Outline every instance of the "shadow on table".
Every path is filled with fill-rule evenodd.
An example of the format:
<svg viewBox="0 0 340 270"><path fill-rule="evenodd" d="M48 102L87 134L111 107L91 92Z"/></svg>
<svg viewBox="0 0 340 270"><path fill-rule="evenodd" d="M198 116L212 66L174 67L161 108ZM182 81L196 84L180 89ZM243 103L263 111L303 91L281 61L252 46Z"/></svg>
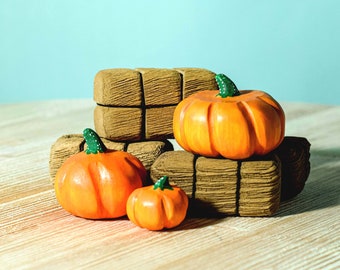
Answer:
<svg viewBox="0 0 340 270"><path fill-rule="evenodd" d="M188 217L178 226L167 231L176 231L191 230L206 227L214 225L219 223L223 221L225 219L221 218L204 218Z"/></svg>
<svg viewBox="0 0 340 270"><path fill-rule="evenodd" d="M221 222L229 216L219 213L210 203L204 202L197 199L189 202L189 206L186 219L177 227L173 228L174 231L179 230L187 230L200 228L209 226L217 224Z"/></svg>
<svg viewBox="0 0 340 270"><path fill-rule="evenodd" d="M305 212L328 208L340 205L340 179L339 181L340 173L340 157L336 155L331 155L327 151L327 155L321 151L311 151L311 171L303 191L295 197L289 200L282 202L279 211L275 216L277 217L297 214Z"/></svg>

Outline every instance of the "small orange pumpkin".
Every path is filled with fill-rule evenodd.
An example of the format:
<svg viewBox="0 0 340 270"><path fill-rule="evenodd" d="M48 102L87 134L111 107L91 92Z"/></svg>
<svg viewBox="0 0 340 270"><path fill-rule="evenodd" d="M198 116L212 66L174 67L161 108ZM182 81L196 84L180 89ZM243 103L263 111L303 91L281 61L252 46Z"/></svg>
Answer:
<svg viewBox="0 0 340 270"><path fill-rule="evenodd" d="M164 228L172 228L178 226L185 218L188 207L188 198L184 191L178 187L169 185L168 176L163 176L152 186L143 187L133 191L128 200L127 205L127 216L132 222L140 227L149 229L150 230L161 230Z"/></svg>
<svg viewBox="0 0 340 270"><path fill-rule="evenodd" d="M146 171L142 163L134 156L126 152L109 150L104 145L97 134L92 129L85 129L83 134L88 147L85 151L74 155L68 158L59 169L55 178L55 191L57 199L62 207L72 214L80 217L93 219L116 218L126 215L126 203L129 196L136 188L142 187L146 179Z"/></svg>
<svg viewBox="0 0 340 270"><path fill-rule="evenodd" d="M284 112L280 105L268 94L264 92L255 90L247 90L239 91L234 83L226 76L222 74L217 74L216 80L220 90L208 90L198 92L186 98L179 103L174 112L173 123L174 136L179 145L186 151L209 157L216 157L221 156L232 159L244 159L254 155L264 155L275 149L282 141L284 137L285 125L285 117Z"/></svg>

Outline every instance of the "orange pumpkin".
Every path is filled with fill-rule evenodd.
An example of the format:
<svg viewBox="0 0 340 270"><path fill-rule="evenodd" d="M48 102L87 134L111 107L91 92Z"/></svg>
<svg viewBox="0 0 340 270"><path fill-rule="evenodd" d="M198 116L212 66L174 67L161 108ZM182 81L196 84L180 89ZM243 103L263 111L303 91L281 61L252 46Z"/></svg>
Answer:
<svg viewBox="0 0 340 270"><path fill-rule="evenodd" d="M263 155L268 153L277 147L282 141L284 137L285 125L285 117L284 112L278 102L268 94L262 91L252 90L247 90L239 91L234 83L226 76L222 74L217 74L216 80L220 90L209 90L198 92L181 101L175 109L173 120L174 137L180 146L187 151L209 157L216 157L221 156L232 159L244 159L254 155Z"/></svg>
<svg viewBox="0 0 340 270"><path fill-rule="evenodd" d="M188 207L188 198L184 191L178 187L169 185L168 176L162 176L154 185L140 188L133 191L128 200L127 205L127 216L132 222L140 227L149 229L150 230L161 230L164 228L172 228L178 226L185 218Z"/></svg>
<svg viewBox="0 0 340 270"><path fill-rule="evenodd" d="M135 157L127 152L108 150L94 131L90 129L84 129L84 137L88 147L85 151L74 155L68 158L59 169L55 178L55 191L57 199L63 208L74 215L85 218L95 219L114 218L126 215L126 203L128 198L132 191L143 186L146 179L146 171L142 163Z"/></svg>

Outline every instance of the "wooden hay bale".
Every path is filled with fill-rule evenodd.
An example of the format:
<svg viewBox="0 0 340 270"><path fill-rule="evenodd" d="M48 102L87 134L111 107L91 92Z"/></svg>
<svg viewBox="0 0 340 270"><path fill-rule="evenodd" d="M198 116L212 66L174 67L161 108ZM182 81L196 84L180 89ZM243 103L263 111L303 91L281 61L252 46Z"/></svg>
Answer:
<svg viewBox="0 0 340 270"><path fill-rule="evenodd" d="M128 143L116 142L101 138L106 147L113 150L126 151L132 154L138 158L142 162L148 172L152 165L158 156L167 151L173 150L173 146L167 141L156 141L134 142ZM86 144L84 139L82 135L78 134L71 134L69 135L64 135L57 139L55 143L51 147L49 164L50 174L51 179L53 182L57 171L67 158L74 154L78 153L82 151L86 148Z"/></svg>
<svg viewBox="0 0 340 270"><path fill-rule="evenodd" d="M285 199L289 196L297 195L308 178L310 168L309 157L309 143L305 138L291 137L285 137L284 141L276 150L265 156L260 156L238 161L220 158L208 158L194 155L185 151L173 151L165 153L159 156L151 167L151 178L154 182L164 175L168 175L171 182L184 189L191 200L191 212L202 216L219 215L262 216L273 216L279 208L281 200Z"/></svg>
<svg viewBox="0 0 340 270"><path fill-rule="evenodd" d="M169 69L147 68L140 68L136 69L108 69L99 71L96 75L94 81L94 99L97 104L94 111L94 126L99 136L114 141L161 140L173 138L173 132L172 123L174 110L178 103L185 97L197 91L211 89L217 89L217 85L214 78L215 73L205 69L193 68Z"/></svg>

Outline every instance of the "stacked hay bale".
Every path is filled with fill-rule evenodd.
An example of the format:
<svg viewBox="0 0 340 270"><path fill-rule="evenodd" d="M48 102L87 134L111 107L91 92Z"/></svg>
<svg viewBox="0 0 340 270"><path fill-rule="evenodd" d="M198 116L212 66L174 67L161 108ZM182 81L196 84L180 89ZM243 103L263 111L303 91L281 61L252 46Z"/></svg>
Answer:
<svg viewBox="0 0 340 270"><path fill-rule="evenodd" d="M215 73L205 69L191 68L165 69L145 68L137 69L111 69L99 71L95 77L94 84L94 99L97 105L94 111L94 124L96 131L110 149L129 151L140 159L150 174L150 180L154 182L164 175L168 175L171 182L182 188L191 199L191 213L207 216L214 215L271 216L277 212L281 200L293 197L301 191L308 177L310 168L309 159L309 143L305 138L291 137L286 137L279 147L267 155L243 160L232 160L223 158L209 158L192 154L185 151L174 151L168 140L173 138L173 113L178 103L188 96L196 92L209 89L216 90ZM51 177L54 178L56 172L67 157L83 150L85 143L81 135L72 134L63 136L57 140L51 149L50 168Z"/></svg>

